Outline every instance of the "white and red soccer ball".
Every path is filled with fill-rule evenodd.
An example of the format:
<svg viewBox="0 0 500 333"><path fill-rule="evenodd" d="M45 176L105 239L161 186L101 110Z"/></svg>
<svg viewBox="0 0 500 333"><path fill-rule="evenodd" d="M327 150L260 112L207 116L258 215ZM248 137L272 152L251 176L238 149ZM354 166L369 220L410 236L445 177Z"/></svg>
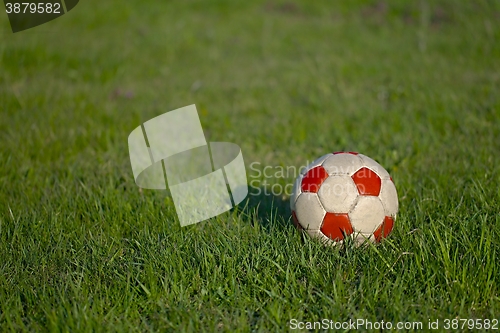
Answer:
<svg viewBox="0 0 500 333"><path fill-rule="evenodd" d="M294 224L300 229L306 230L309 235L320 239L331 245L342 243L346 237L351 237L358 245L367 241L378 242L392 231L398 208L398 198L396 188L392 179L389 174L382 166L372 159L364 155L353 152L338 152L322 156L307 166L296 179L290 201Z"/></svg>

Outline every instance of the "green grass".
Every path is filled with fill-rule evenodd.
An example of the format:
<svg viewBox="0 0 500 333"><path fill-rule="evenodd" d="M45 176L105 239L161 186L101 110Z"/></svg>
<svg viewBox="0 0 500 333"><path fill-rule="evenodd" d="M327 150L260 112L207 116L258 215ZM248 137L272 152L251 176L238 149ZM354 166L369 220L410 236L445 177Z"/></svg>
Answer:
<svg viewBox="0 0 500 333"><path fill-rule="evenodd" d="M307 321L321 320L422 321L457 318L500 318L500 70L500 7L496 1L352 1L338 4L316 1L169 1L128 2L86 0L58 20L24 32L12 34L5 14L0 17L0 329L7 331L197 331L256 332L285 331L291 318ZM250 181L263 181L251 164L263 166L300 166L329 151L356 150L377 160L394 176L400 199L400 210L393 234L379 246L367 248L329 248L302 236L291 226L287 195L250 196L247 204L211 220L181 229L171 200L161 191L139 190L132 177L127 144L128 134L141 123L167 111L195 103L208 141L231 141L241 146ZM290 184L294 175L273 175L267 184Z"/></svg>

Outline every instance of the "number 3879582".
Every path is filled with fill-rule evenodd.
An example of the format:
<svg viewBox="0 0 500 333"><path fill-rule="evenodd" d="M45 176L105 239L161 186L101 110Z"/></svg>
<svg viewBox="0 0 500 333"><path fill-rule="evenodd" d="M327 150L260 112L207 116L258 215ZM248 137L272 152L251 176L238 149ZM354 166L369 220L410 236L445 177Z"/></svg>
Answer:
<svg viewBox="0 0 500 333"><path fill-rule="evenodd" d="M24 13L39 14L61 14L61 3L52 3L46 2L48 3L6 3L6 10L7 14L15 13L16 14Z"/></svg>

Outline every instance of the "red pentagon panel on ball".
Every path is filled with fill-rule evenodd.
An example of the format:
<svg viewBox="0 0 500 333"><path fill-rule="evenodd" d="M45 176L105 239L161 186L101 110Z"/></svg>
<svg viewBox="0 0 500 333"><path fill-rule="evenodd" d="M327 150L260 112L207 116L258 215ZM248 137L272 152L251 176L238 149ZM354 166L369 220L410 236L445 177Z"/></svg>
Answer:
<svg viewBox="0 0 500 333"><path fill-rule="evenodd" d="M302 179L301 188L303 192L308 192L317 193L321 185L324 181L329 176L325 169L321 166L316 166L318 167L313 168L306 173Z"/></svg>
<svg viewBox="0 0 500 333"><path fill-rule="evenodd" d="M292 220L295 227L299 230L303 230L303 228L300 224L296 215L295 211L292 211Z"/></svg>
<svg viewBox="0 0 500 333"><path fill-rule="evenodd" d="M353 234L353 229L349 219L348 214L338 214L327 212L323 220L323 224L320 230L325 235L329 238L335 241L339 241L343 240L345 235Z"/></svg>
<svg viewBox="0 0 500 333"><path fill-rule="evenodd" d="M374 232L374 236L376 241L379 242L390 234L392 230L394 225L394 221L392 217L390 217L386 216L381 226Z"/></svg>
<svg viewBox="0 0 500 333"><path fill-rule="evenodd" d="M355 173L352 177L356 185L358 190L361 195L369 195L378 196L380 192L381 188L381 179L376 173L369 169L365 167L363 167Z"/></svg>

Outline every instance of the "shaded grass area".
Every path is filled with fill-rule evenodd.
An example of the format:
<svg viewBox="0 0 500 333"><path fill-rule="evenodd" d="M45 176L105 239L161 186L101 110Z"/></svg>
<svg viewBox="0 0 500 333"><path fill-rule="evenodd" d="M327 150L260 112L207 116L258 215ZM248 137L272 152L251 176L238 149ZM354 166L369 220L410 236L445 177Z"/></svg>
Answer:
<svg viewBox="0 0 500 333"><path fill-rule="evenodd" d="M500 231L499 205L500 99L499 91L500 71L500 7L493 0L459 4L455 1L357 1L335 5L324 2L242 2L238 1L121 3L84 1L68 14L42 27L11 35L5 15L0 18L0 326L6 330L121 331L125 330L216 331L284 331L290 319L314 321L327 318L339 321L361 318L377 321L423 321L440 318L498 318L500 309L498 259ZM247 203L212 220L184 228L179 227L172 201L160 191L139 190L134 183L128 158L127 135L139 124L166 111L196 103L208 141L231 141L241 146L253 190L293 182L294 173L278 174L279 167L300 166L329 151L354 150L377 159L394 177L400 198L400 211L393 235L379 246L367 249L327 248L299 234L291 227L286 193L250 196ZM272 166L269 178L260 172L264 166Z"/></svg>

